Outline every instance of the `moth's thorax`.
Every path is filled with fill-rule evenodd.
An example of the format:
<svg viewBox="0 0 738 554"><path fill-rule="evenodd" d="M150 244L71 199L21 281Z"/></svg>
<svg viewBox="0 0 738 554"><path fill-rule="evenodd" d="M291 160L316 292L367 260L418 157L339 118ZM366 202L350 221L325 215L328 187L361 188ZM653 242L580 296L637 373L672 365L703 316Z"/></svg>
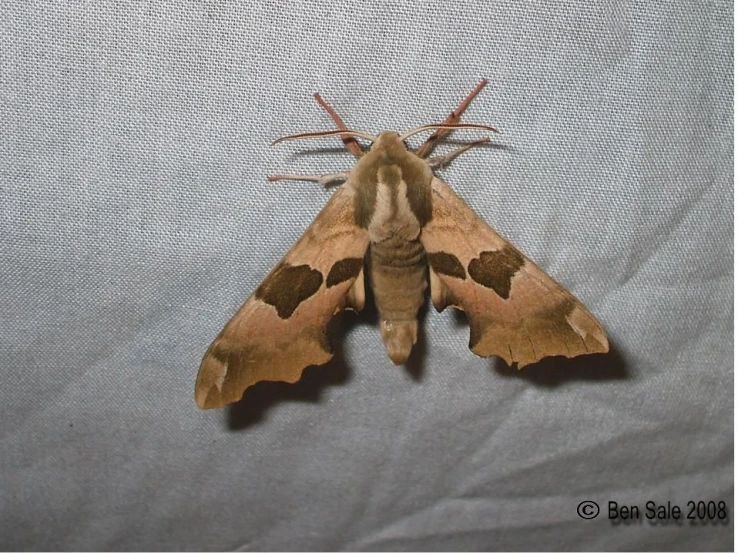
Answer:
<svg viewBox="0 0 738 554"><path fill-rule="evenodd" d="M355 192L357 225L368 229L372 242L379 242L394 236L410 240L418 239L421 228L431 219L431 187L432 171L424 160L408 150L397 133L385 131L380 134L368 153L359 160L352 171L349 181Z"/></svg>

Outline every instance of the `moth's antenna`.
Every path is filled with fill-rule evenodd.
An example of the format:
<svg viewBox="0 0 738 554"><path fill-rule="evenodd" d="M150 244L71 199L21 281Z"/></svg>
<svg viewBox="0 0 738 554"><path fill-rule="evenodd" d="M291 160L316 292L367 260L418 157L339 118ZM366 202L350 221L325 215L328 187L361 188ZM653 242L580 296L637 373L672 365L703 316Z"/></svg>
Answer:
<svg viewBox="0 0 738 554"><path fill-rule="evenodd" d="M491 131L495 133L501 133L495 128L490 126L479 124L427 124L407 132L399 138L403 141L416 134L431 129L447 129L451 130L458 129L478 129Z"/></svg>
<svg viewBox="0 0 738 554"><path fill-rule="evenodd" d="M299 134L281 137L273 142L272 146L284 141L323 137L339 135L346 136L352 136L365 139L371 142L375 141L377 137L371 135L360 131L356 131L348 129L338 130L316 132Z"/></svg>

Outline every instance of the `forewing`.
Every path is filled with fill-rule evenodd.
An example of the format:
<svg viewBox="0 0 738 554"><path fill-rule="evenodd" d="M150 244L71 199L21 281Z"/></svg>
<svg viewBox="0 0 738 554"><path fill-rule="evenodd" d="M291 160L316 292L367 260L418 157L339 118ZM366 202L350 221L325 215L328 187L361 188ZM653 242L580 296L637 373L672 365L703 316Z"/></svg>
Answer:
<svg viewBox="0 0 738 554"><path fill-rule="evenodd" d="M368 232L355 224L353 190L346 183L337 191L298 241L227 324L205 353L197 377L195 396L199 408L216 408L239 400L248 387L260 381L276 381L297 382L306 366L326 363L333 356L327 335L327 325L334 314L343 309L362 310L364 303L363 261L368 245Z"/></svg>
<svg viewBox="0 0 738 554"><path fill-rule="evenodd" d="M548 356L561 355L571 357L583 354L609 351L608 341L602 326L584 305L478 217L468 205L443 181L434 177L432 184L432 220L422 229L421 240L428 254L430 269L431 293L434 306L441 312L448 304L466 311L470 324L470 350L481 356L497 355L510 364L517 362L519 368Z"/></svg>

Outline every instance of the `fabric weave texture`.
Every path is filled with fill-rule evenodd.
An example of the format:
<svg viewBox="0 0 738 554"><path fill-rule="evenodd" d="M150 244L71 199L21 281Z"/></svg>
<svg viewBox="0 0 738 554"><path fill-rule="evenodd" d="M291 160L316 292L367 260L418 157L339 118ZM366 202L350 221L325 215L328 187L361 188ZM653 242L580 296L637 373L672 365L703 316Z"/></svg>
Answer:
<svg viewBox="0 0 738 554"><path fill-rule="evenodd" d="M0 332L3 385L0 389L0 548L27 550L528 550L731 549L733 542L733 10L731 2L514 2L183 2L14 2L0 7ZM441 121L484 76L491 81L463 118L503 130L490 147L475 148L438 172L484 219L584 302L606 328L613 348L609 355L544 361L520 371L470 353L465 317L425 308L422 337L407 368L393 366L383 350L374 309L337 318L330 337L337 355L327 366L308 369L299 384L260 383L233 407L203 413L195 407L192 388L202 354L225 323L304 230L331 194L310 183L265 181L272 173L335 173L354 163L336 138L268 147L278 136L333 128L311 95L318 90L351 127L374 133ZM608 501L643 507L648 500L687 507L689 501L726 501L732 520L725 524L615 524L607 519ZM590 521L577 516L577 505L587 500L599 503L602 513ZM481 134L459 131L437 153Z"/></svg>

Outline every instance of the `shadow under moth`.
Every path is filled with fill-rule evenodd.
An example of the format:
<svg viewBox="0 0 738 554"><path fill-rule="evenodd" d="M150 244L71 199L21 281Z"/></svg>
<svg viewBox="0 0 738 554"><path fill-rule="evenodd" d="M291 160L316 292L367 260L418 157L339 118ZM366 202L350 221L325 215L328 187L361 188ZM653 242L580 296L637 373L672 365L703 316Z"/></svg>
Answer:
<svg viewBox="0 0 738 554"><path fill-rule="evenodd" d="M196 379L195 400L200 409L216 408L240 400L246 388L260 381L298 382L306 366L325 364L334 356L327 335L328 322L343 309L362 310L365 302L365 276L372 288L380 317L381 336L390 359L398 365L406 362L417 339L418 315L429 282L432 303L439 312L449 305L465 312L470 324L470 349L479 356L497 356L521 368L548 356L576 356L609 351L608 340L600 323L577 299L493 230L432 170L466 150L489 139L478 140L441 157L427 157L439 139L458 127L496 131L492 126L459 124L461 114L486 83L484 79L443 123L423 126L402 135L386 130L376 137L348 129L338 115L316 93L315 98L334 120L338 130L283 137L277 141L339 135L348 150L359 159L348 173L315 176L301 175L276 175L269 179L302 179L324 183L344 181L295 245L230 320L205 353ZM426 129L436 130L416 152L409 151L405 139ZM365 153L355 138L369 139L371 146Z"/></svg>

